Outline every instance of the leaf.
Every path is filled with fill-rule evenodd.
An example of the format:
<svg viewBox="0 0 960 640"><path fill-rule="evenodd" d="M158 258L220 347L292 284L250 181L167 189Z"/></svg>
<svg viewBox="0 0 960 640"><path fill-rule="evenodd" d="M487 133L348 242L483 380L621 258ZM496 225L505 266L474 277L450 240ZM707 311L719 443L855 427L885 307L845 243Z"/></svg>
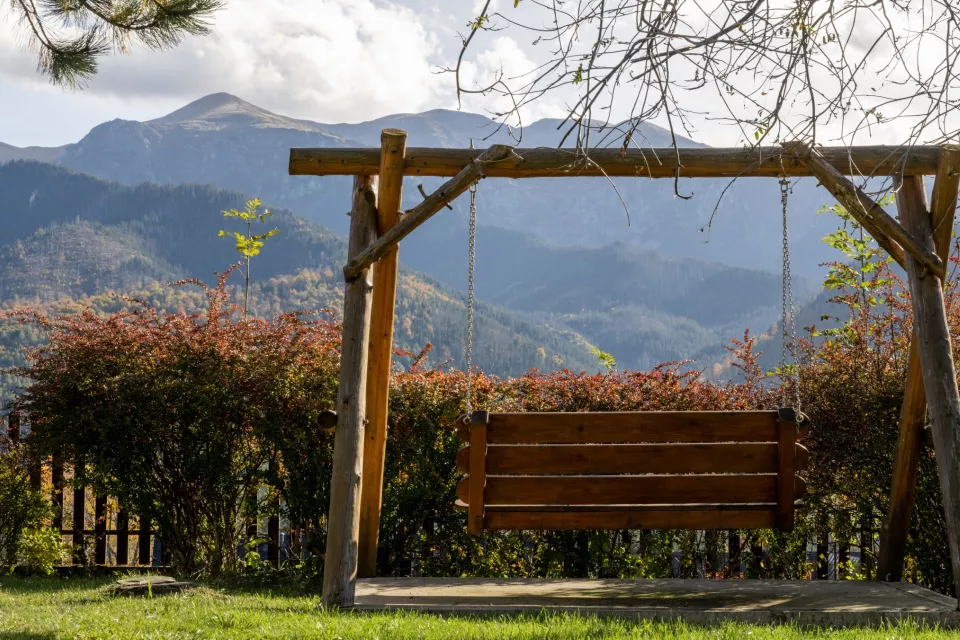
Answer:
<svg viewBox="0 0 960 640"><path fill-rule="evenodd" d="M580 84L583 80L583 68L581 63L578 68L574 74L573 81L574 84Z"/></svg>

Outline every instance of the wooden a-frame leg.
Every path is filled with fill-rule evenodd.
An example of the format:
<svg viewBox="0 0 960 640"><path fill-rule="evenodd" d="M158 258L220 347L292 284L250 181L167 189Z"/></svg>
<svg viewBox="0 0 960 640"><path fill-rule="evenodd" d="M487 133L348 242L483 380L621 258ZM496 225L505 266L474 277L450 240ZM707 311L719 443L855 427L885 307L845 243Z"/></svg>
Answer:
<svg viewBox="0 0 960 640"><path fill-rule="evenodd" d="M916 331L911 343L900 423L900 431L891 488L888 511L881 532L877 574L877 580L898 581L902 580L906 546L915 495L917 475L924 444L923 432L927 407L917 341ZM960 147L952 146L942 148L930 209L937 255L946 263L949 255L960 178Z"/></svg>
<svg viewBox="0 0 960 640"><path fill-rule="evenodd" d="M924 269L912 256L907 255L907 266L919 356L932 429L943 501L951 564L955 584L960 590L960 392L957 385L956 369L953 361L950 335L946 317L942 283L940 278ZM926 206L926 198L922 176L909 176L904 179L898 194L898 206L901 218L908 232L931 249L935 248L932 221Z"/></svg>
<svg viewBox="0 0 960 640"><path fill-rule="evenodd" d="M377 553L382 497L388 421L389 389L391 370L399 246L394 246L373 266L375 287L373 294L366 400L368 421L364 441L359 540L359 554L358 577L364 578L376 576ZM401 203L403 172L407 133L397 129L385 129L381 135L381 154L379 180L377 223L378 234L382 235L398 222Z"/></svg>
<svg viewBox="0 0 960 640"><path fill-rule="evenodd" d="M363 269L357 277L345 283L341 355L337 407L337 425L335 436L326 550L324 562L322 601L324 606L353 607L357 569L363 441L366 418L365 408L372 292L371 269ZM356 255L371 244L376 238L376 178L357 176L354 181L353 201L347 259Z"/></svg>

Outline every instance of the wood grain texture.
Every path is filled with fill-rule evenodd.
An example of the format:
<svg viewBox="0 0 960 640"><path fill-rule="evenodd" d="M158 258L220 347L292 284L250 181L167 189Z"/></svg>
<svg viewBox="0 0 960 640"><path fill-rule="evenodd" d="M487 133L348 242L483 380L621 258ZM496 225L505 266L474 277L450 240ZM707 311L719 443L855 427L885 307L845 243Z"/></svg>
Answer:
<svg viewBox="0 0 960 640"><path fill-rule="evenodd" d="M776 522L776 512L772 507L759 510L748 509L648 510L588 511L560 512L504 512L490 509L485 516L484 528L492 530L622 530L687 529L697 530L710 529L743 529L772 528Z"/></svg>
<svg viewBox="0 0 960 640"><path fill-rule="evenodd" d="M811 176L810 170L792 157L787 157L779 146L754 148L688 148L676 150L668 148L630 149L623 152L618 148L590 149L587 153L591 162L578 159L573 150L542 148L533 149L517 148L509 158L487 166L486 176L510 178L563 177L629 177L674 178L678 171L681 177L779 177L783 171L789 176ZM934 174L938 162L938 146L916 146L911 148L884 146L825 147L817 149L832 167L845 175ZM374 148L294 148L290 150L289 175L350 175L375 173L379 166L379 150ZM483 151L467 149L415 148L407 149L404 175L453 177Z"/></svg>
<svg viewBox="0 0 960 640"><path fill-rule="evenodd" d="M486 473L491 475L634 474L729 473L777 473L779 448L777 443L721 443L717 444L652 444L630 445L615 444L559 445L492 445L487 448L486 461ZM458 451L457 464L460 471L468 474L470 470L470 447ZM794 456L798 458L804 454L798 447Z"/></svg>
<svg viewBox="0 0 960 640"><path fill-rule="evenodd" d="M485 459L487 447L487 422L476 420L475 415L470 424L471 440L470 454L471 458L471 465L478 471L473 474L467 476L468 490L467 500L469 505L468 518L468 531L473 535L479 535L483 530L484 526L486 475L485 466Z"/></svg>
<svg viewBox="0 0 960 640"><path fill-rule="evenodd" d="M388 414L399 247L394 245L373 267L373 298L372 302L366 397L367 423L364 442L361 500L358 577L375 577L383 484L385 455L388 424ZM403 166L407 134L401 130L387 129L381 133L381 143L377 215L377 232L382 235L398 222L402 195Z"/></svg>
<svg viewBox="0 0 960 640"><path fill-rule="evenodd" d="M353 607L357 572L362 462L366 416L365 407L369 346L369 334L372 298L372 286L369 270L365 270L345 285L341 355L333 463L330 492L330 502L322 594L322 601L326 606ZM358 175L354 180L353 204L347 256L357 255L376 238L376 178Z"/></svg>
<svg viewBox="0 0 960 640"><path fill-rule="evenodd" d="M780 420L778 424L779 440L778 444L777 477L777 529L782 532L788 532L792 531L794 524L796 440L797 425L795 420Z"/></svg>
<svg viewBox="0 0 960 640"><path fill-rule="evenodd" d="M912 512L915 501L917 474L925 443L926 401L916 337L914 333L908 361L904 398L900 416L899 435L887 514L880 532L880 548L878 553L877 580L901 581ZM946 146L942 148L932 196L931 215L937 254L946 262L949 257L950 243L957 202L957 192L960 185L960 146Z"/></svg>
<svg viewBox="0 0 960 640"><path fill-rule="evenodd" d="M590 412L562 413L558 412L490 413L489 444L569 444L652 443L777 442L777 411L731 411L727 412Z"/></svg>
<svg viewBox="0 0 960 640"><path fill-rule="evenodd" d="M604 476L597 475L537 476L486 476L485 502L488 507L492 505L574 505L597 504L616 505L777 502L777 476L773 474L745 474L741 475L638 475ZM470 502L470 475L458 484L458 497L465 502Z"/></svg>
<svg viewBox="0 0 960 640"><path fill-rule="evenodd" d="M355 256L349 259L344 269L345 280L349 281L356 277L361 271L380 259L392 248L450 202L466 191L471 185L484 176L488 163L495 162L510 155L513 148L503 145L494 145L458 171L454 177L449 180L415 207L404 214L401 220L382 235L373 243Z"/></svg>
<svg viewBox="0 0 960 640"><path fill-rule="evenodd" d="M926 272L918 261L908 256L907 263L919 357L936 452L936 458L941 488L952 570L955 584L960 591L960 397L945 310L942 283L934 274ZM926 197L922 177L904 177L897 196L901 219L910 233L924 240L928 249L934 250L933 226L926 204Z"/></svg>

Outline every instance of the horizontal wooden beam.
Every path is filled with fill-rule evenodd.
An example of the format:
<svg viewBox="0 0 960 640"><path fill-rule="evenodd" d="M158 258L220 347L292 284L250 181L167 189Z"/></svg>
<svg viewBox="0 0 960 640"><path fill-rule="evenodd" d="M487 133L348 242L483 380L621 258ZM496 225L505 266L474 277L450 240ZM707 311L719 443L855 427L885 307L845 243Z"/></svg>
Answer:
<svg viewBox="0 0 960 640"><path fill-rule="evenodd" d="M617 148L592 149L580 154L571 149L541 148L515 148L510 156L486 167L484 172L487 177L519 178L568 177L629 177L674 178L678 167L680 177L778 177L784 174L793 177L813 175L803 163L787 154L779 147L755 148L657 148L621 150ZM909 148L894 146L861 146L857 147L823 147L817 149L830 165L845 175L931 175L937 172L939 146L917 146ZM289 175L374 175L380 170L380 148L294 148L290 150ZM403 175L453 177L481 154L483 150L412 147L407 149Z"/></svg>

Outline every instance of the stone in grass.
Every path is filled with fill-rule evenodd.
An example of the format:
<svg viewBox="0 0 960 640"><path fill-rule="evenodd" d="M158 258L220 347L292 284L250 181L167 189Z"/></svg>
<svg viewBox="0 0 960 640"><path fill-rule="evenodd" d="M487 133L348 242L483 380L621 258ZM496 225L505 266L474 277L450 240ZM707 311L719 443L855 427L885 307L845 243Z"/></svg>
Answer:
<svg viewBox="0 0 960 640"><path fill-rule="evenodd" d="M151 595L164 595L183 592L195 587L195 583L178 581L174 578L166 576L136 576L122 579L110 587L111 594L115 596L138 596L145 597Z"/></svg>

